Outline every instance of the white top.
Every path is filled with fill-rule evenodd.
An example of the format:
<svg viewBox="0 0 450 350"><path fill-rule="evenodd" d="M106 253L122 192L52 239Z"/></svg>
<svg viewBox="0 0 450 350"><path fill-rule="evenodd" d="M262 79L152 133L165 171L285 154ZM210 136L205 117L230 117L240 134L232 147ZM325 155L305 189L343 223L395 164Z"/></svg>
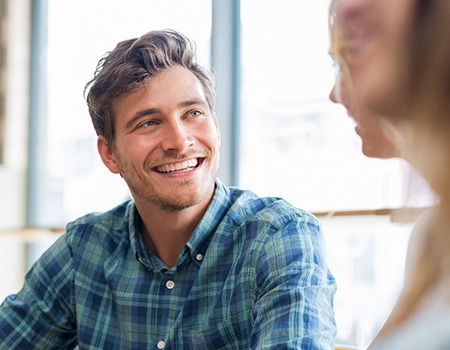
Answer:
<svg viewBox="0 0 450 350"><path fill-rule="evenodd" d="M448 297L450 293L449 283L442 282L435 290L431 292L418 309L407 321L396 330L375 342L370 349L373 350L409 350L413 349L422 350L450 350L450 301Z"/></svg>

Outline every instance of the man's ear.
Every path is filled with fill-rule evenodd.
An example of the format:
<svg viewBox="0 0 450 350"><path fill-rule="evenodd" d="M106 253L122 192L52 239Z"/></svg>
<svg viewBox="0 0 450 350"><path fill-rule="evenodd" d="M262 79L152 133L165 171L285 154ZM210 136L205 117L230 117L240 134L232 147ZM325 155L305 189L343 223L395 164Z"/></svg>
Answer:
<svg viewBox="0 0 450 350"><path fill-rule="evenodd" d="M97 141L97 148L101 158L106 167L113 173L116 174L120 173L120 169L116 161L116 158L112 150L105 137L101 135L99 135Z"/></svg>

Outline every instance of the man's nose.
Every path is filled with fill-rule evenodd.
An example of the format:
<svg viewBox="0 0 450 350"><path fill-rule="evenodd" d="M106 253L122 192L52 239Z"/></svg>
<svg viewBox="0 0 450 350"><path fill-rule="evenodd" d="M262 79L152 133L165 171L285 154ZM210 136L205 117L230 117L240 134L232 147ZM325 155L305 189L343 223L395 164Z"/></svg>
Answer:
<svg viewBox="0 0 450 350"><path fill-rule="evenodd" d="M189 128L181 122L174 122L169 124L168 123L166 130L164 139L162 142L162 147L164 151L173 150L178 152L182 152L194 144L194 139L191 134Z"/></svg>

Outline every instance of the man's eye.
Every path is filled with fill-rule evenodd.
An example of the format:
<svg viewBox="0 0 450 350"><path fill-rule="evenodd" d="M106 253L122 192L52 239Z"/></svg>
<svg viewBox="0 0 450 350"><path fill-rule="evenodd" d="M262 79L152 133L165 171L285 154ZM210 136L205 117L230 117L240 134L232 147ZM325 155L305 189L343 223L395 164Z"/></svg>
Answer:
<svg viewBox="0 0 450 350"><path fill-rule="evenodd" d="M140 124L140 127L145 127L143 128L150 127L156 125L156 122L153 120L150 120L146 121Z"/></svg>
<svg viewBox="0 0 450 350"><path fill-rule="evenodd" d="M190 114L192 115L190 116L196 117L200 116L202 113L200 111L196 110L194 112L193 110Z"/></svg>

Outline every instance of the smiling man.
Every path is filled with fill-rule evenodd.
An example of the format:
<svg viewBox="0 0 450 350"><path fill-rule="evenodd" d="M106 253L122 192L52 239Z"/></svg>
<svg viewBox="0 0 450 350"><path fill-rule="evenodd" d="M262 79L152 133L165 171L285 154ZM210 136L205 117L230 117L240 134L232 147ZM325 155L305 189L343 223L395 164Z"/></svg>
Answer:
<svg viewBox="0 0 450 350"><path fill-rule="evenodd" d="M105 213L87 215L68 224L65 233L38 261L27 274L23 288L6 299L0 309L0 349L72 349L76 346L84 349L333 349L336 330L333 309L335 282L327 267L322 233L317 218L279 198L262 198L250 191L227 187L218 180L220 133L215 112L214 78L210 72L197 63L193 43L177 31L152 31L139 38L122 42L100 61L93 79L85 86L89 110L98 138L98 151L106 167L112 172L121 175L130 189L132 199Z"/></svg>

